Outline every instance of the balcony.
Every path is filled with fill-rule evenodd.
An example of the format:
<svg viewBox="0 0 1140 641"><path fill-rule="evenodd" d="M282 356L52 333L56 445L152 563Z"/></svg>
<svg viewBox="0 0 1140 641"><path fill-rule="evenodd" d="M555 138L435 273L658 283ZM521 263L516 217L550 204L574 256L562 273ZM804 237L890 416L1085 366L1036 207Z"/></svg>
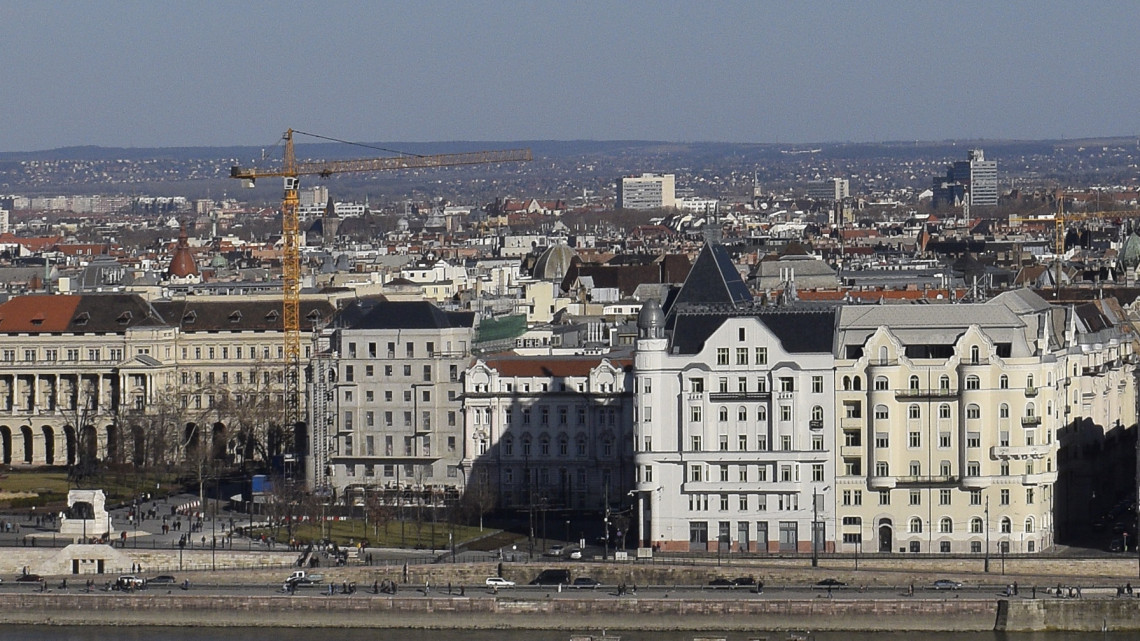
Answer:
<svg viewBox="0 0 1140 641"><path fill-rule="evenodd" d="M873 490L888 489L892 489L896 487L896 477L890 476L873 476L868 479L868 487Z"/></svg>
<svg viewBox="0 0 1140 641"><path fill-rule="evenodd" d="M845 416L840 419L840 428L847 429L862 428L864 424L864 418L857 416L851 417Z"/></svg>
<svg viewBox="0 0 1140 641"><path fill-rule="evenodd" d="M704 392L691 392L686 395L686 400L691 401L704 401Z"/></svg>
<svg viewBox="0 0 1140 641"><path fill-rule="evenodd" d="M1038 396L1038 387L1027 387L1025 390L1025 396L1031 398Z"/></svg>
<svg viewBox="0 0 1140 641"><path fill-rule="evenodd" d="M777 393L777 398L781 400L790 400L794 398L794 391L781 391Z"/></svg>
<svg viewBox="0 0 1140 641"><path fill-rule="evenodd" d="M1023 427L1035 427L1041 424L1041 420L1042 420L1040 416L1023 416L1021 419L1021 423Z"/></svg>
<svg viewBox="0 0 1140 641"><path fill-rule="evenodd" d="M709 392L709 401L769 401L771 398L771 393L766 391L764 392Z"/></svg>
<svg viewBox="0 0 1140 641"><path fill-rule="evenodd" d="M856 457L861 457L864 453L864 447L861 445L844 445L840 447L840 456L845 458Z"/></svg>
<svg viewBox="0 0 1140 641"><path fill-rule="evenodd" d="M1046 457L1049 453L1052 445L1041 445L1017 446L995 446L990 448L990 456L994 459L1015 460L1038 459Z"/></svg>
<svg viewBox="0 0 1140 641"><path fill-rule="evenodd" d="M914 389L896 390L895 395L896 399L903 400L938 399L949 399L957 397L958 391L954 389L946 388Z"/></svg>
<svg viewBox="0 0 1140 641"><path fill-rule="evenodd" d="M965 489L983 489L990 486L993 480L989 477L977 476L964 476L961 480L961 486Z"/></svg>
<svg viewBox="0 0 1140 641"><path fill-rule="evenodd" d="M1057 472L1043 472L1032 474L1026 474L1022 476L1022 483L1026 485L1036 485L1054 483L1057 478Z"/></svg>
<svg viewBox="0 0 1140 641"><path fill-rule="evenodd" d="M957 484L960 478L955 475L918 475L916 476L900 476L896 478L897 485L911 485L909 486L919 485L924 486Z"/></svg>
<svg viewBox="0 0 1140 641"><path fill-rule="evenodd" d="M809 421L809 428L813 430L819 430L823 429L824 420L820 419L814 419Z"/></svg>

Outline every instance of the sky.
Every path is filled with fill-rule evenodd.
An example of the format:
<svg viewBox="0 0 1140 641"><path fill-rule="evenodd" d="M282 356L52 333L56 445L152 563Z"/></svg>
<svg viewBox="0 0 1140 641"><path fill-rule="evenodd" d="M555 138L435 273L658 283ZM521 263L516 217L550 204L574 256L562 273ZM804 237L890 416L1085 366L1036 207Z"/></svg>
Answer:
<svg viewBox="0 0 1140 641"><path fill-rule="evenodd" d="M642 140L804 143L966 139L1049 139L1140 135L1140 37L1140 2L859 0L846 2L642 0L609 1L379 0L305 2L0 0L0 151L34 151L68 146L147 147L273 145L287 127L350 141Z"/></svg>

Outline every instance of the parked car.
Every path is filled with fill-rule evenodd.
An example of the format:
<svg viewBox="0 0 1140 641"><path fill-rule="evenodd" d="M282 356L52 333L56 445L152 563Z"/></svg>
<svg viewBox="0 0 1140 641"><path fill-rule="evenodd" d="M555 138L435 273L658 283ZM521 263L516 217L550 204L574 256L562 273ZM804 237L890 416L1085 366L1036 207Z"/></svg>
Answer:
<svg viewBox="0 0 1140 641"><path fill-rule="evenodd" d="M36 574L23 574L16 578L16 582L27 583L38 583L44 580L40 575Z"/></svg>
<svg viewBox="0 0 1140 641"><path fill-rule="evenodd" d="M822 580L815 583L815 587L824 589L829 588L836 588L845 587L847 584L834 578L828 578Z"/></svg>
<svg viewBox="0 0 1140 641"><path fill-rule="evenodd" d="M572 587L579 589L596 589L600 583L595 579L588 577L579 577L573 580Z"/></svg>
<svg viewBox="0 0 1140 641"><path fill-rule="evenodd" d="M118 577L114 586L115 589L122 590L131 590L142 589L145 585L145 581L141 578L131 575L123 575Z"/></svg>
<svg viewBox="0 0 1140 641"><path fill-rule="evenodd" d="M569 558L573 560L581 560L583 557L583 553L581 549L572 549L569 553Z"/></svg>
<svg viewBox="0 0 1140 641"><path fill-rule="evenodd" d="M489 577L485 579L485 584L490 587L511 587L515 586L515 582L499 577Z"/></svg>
<svg viewBox="0 0 1140 641"><path fill-rule="evenodd" d="M732 580L732 584L735 586L753 586L757 583L753 577L739 577Z"/></svg>
<svg viewBox="0 0 1140 641"><path fill-rule="evenodd" d="M561 557L565 549L563 545L552 545L544 555L548 557Z"/></svg>
<svg viewBox="0 0 1140 641"><path fill-rule="evenodd" d="M147 579L146 582L148 585L153 584L174 584L178 582L175 577L171 575L160 575Z"/></svg>
<svg viewBox="0 0 1140 641"><path fill-rule="evenodd" d="M940 579L935 581L934 581L931 587L936 590L957 590L961 588L962 584L961 582L945 579Z"/></svg>
<svg viewBox="0 0 1140 641"><path fill-rule="evenodd" d="M708 586L716 588L728 588L733 586L733 582L726 578L717 578L709 581Z"/></svg>

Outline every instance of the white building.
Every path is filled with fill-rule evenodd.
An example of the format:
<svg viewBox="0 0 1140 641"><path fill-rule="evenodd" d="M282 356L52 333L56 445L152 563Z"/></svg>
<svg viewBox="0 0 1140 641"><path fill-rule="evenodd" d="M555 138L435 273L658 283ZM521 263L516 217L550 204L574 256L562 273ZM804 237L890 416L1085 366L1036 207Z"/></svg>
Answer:
<svg viewBox="0 0 1140 641"><path fill-rule="evenodd" d="M675 178L673 174L659 174L645 173L639 176L624 177L617 182L617 201L616 208L621 209L646 209L671 208L676 206L675 189Z"/></svg>

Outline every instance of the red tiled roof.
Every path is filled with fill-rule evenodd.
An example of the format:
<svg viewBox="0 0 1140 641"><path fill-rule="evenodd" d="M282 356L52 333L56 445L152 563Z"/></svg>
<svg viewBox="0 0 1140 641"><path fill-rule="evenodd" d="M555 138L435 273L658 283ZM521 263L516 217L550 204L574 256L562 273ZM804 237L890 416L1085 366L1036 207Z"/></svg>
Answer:
<svg viewBox="0 0 1140 641"><path fill-rule="evenodd" d="M43 296L21 296L13 298L0 305L0 332L8 333L29 332L27 333L63 332L67 331L81 299L81 296L61 295L45 295Z"/></svg>

